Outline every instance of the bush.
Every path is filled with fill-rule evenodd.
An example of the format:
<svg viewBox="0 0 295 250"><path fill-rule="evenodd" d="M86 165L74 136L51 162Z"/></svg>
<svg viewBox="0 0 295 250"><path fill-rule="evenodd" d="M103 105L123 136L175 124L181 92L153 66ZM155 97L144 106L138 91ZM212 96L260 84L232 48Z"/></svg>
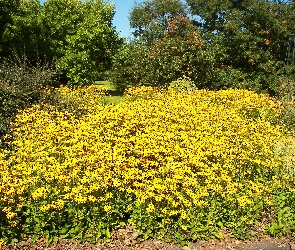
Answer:
<svg viewBox="0 0 295 250"><path fill-rule="evenodd" d="M45 93L40 101L42 109L49 111L57 111L66 113L70 113L78 119L85 115L97 112L97 107L102 106L105 102L105 98L108 94L108 90L104 86L92 85L87 87L76 87L75 89L65 86L61 86L58 88L48 88L44 89Z"/></svg>
<svg viewBox="0 0 295 250"><path fill-rule="evenodd" d="M277 148L286 141L284 129L272 119L280 115L280 104L269 96L244 90L226 90L222 91L188 90L182 91L160 90L150 87L128 89L125 101L117 105L92 104L93 98L86 99L94 111L77 119L72 113L43 110L38 106L31 107L18 114L13 125L13 150L9 153L2 150L0 160L0 239L6 242L30 236L35 240L44 236L50 241L57 241L58 237L94 241L110 237L112 231L129 224L141 233L142 238L153 237L181 243L195 239L222 238L225 229L238 238L251 238L251 229L255 229L261 221L269 221L267 231L276 235L292 233L295 222L293 178L284 171L282 151Z"/></svg>
<svg viewBox="0 0 295 250"><path fill-rule="evenodd" d="M294 132L295 126L295 83L293 78L289 76L280 78L275 90L276 94L276 96L281 102L281 111L282 109L281 115L279 119L283 122L288 129Z"/></svg>
<svg viewBox="0 0 295 250"><path fill-rule="evenodd" d="M172 81L170 84L169 88L171 88L175 90L176 91L187 91L196 89L195 85L189 78L185 77L184 78L180 78L175 81Z"/></svg>
<svg viewBox="0 0 295 250"><path fill-rule="evenodd" d="M10 132L10 124L19 110L26 108L39 101L42 97L43 93L41 88L52 84L56 73L50 69L48 65L37 64L36 66L31 66L25 57L19 57L15 55L14 59L8 60L4 60L0 65L0 104L1 102L0 111L0 147L7 147L7 144L5 143L4 136Z"/></svg>

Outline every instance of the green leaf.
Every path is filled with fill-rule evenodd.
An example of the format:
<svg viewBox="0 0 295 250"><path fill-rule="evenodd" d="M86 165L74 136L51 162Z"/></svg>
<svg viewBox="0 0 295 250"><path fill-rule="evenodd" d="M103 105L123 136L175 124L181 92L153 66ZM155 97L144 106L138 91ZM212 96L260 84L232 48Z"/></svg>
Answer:
<svg viewBox="0 0 295 250"><path fill-rule="evenodd" d="M221 228L223 228L224 225L223 224L220 220L218 223L217 221L217 225Z"/></svg>
<svg viewBox="0 0 295 250"><path fill-rule="evenodd" d="M17 243L18 241L18 239L17 238L13 238L11 242L11 244Z"/></svg>
<svg viewBox="0 0 295 250"><path fill-rule="evenodd" d="M98 231L96 235L98 239L100 239L102 235L101 231Z"/></svg>
<svg viewBox="0 0 295 250"><path fill-rule="evenodd" d="M39 235L35 234L34 234L31 239L32 239L33 242L35 242L39 239Z"/></svg>
<svg viewBox="0 0 295 250"><path fill-rule="evenodd" d="M105 233L106 237L109 238L111 237L111 235L108 229L107 229Z"/></svg>
<svg viewBox="0 0 295 250"><path fill-rule="evenodd" d="M198 234L193 234L192 237L193 241L194 240L198 239Z"/></svg>
<svg viewBox="0 0 295 250"><path fill-rule="evenodd" d="M60 238L64 239L70 236L68 235L70 234L62 234L61 233Z"/></svg>
<svg viewBox="0 0 295 250"><path fill-rule="evenodd" d="M216 238L220 239L224 239L224 235L220 232L213 232L213 234Z"/></svg>
<svg viewBox="0 0 295 250"><path fill-rule="evenodd" d="M52 237L53 241L53 242L57 243L59 240L60 239L56 236L54 236Z"/></svg>

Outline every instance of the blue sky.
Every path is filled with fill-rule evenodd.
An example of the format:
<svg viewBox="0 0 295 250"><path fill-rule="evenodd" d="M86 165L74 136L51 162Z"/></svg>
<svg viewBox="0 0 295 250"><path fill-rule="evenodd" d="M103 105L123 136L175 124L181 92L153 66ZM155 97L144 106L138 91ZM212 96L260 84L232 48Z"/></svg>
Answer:
<svg viewBox="0 0 295 250"><path fill-rule="evenodd" d="M116 7L116 13L114 17L113 23L116 28L117 31L121 31L120 34L121 37L128 37L131 32L129 24L128 15L129 17L129 12L134 5L135 0L109 0L109 2L111 2L115 3ZM138 0L137 0L137 2L142 2Z"/></svg>
<svg viewBox="0 0 295 250"><path fill-rule="evenodd" d="M113 24L116 28L117 31L120 31L120 36L123 37L128 37L131 33L131 29L130 31L128 16L129 16L129 12L134 5L135 0L103 0L106 2L113 2L116 6L116 13L114 17ZM44 0L40 0L41 4L42 4L46 1ZM141 0L137 0L137 2L141 2Z"/></svg>

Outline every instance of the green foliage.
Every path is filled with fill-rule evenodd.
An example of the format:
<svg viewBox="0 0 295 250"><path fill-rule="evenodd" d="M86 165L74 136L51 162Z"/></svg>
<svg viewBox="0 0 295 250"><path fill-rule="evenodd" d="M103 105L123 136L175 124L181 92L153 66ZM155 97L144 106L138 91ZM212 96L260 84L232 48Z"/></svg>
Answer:
<svg viewBox="0 0 295 250"><path fill-rule="evenodd" d="M295 92L294 71L294 67L286 67L285 70L287 71L287 75L283 77L279 78L279 81L275 88L276 98L278 98L281 102L281 110L282 110L280 118L288 129L294 133L295 129Z"/></svg>
<svg viewBox="0 0 295 250"><path fill-rule="evenodd" d="M141 63L144 59L143 55L145 52L146 47L138 45L133 42L129 44L124 44L113 57L113 65L110 72L108 76L110 80L118 90L122 91L128 87L135 86L139 84L140 78Z"/></svg>
<svg viewBox="0 0 295 250"><path fill-rule="evenodd" d="M54 88L50 87L45 89L44 90L42 98L40 102L42 109L49 111L57 110L61 112L70 113L78 119L92 112L95 105L102 105L106 103L107 93L107 89L103 86L92 85L87 87L76 87L75 89L65 86L61 86L58 88ZM90 104L89 99L92 99L91 103Z"/></svg>
<svg viewBox="0 0 295 250"><path fill-rule="evenodd" d="M84 18L83 16L84 8L83 4L78 1L72 0L64 0L60 1L54 0L49 0L44 3L44 5L39 17L41 20L42 26L44 26L46 36L49 43L48 52L50 57L62 58L65 54L68 44L67 40L67 36L75 35L77 31L78 25L82 22Z"/></svg>
<svg viewBox="0 0 295 250"><path fill-rule="evenodd" d="M0 41L1 51L1 56L8 57L12 55L16 52L20 55L22 54L26 54L27 58L33 63L41 59L43 60L45 55L42 51L46 52L47 46L47 40L45 36L43 28L40 22L39 15L41 11L41 6L39 0L29 0L25 1L21 1L16 10L10 14L11 21L6 25L2 36Z"/></svg>
<svg viewBox="0 0 295 250"><path fill-rule="evenodd" d="M111 64L111 57L116 51L118 47L122 42L117 33L112 25L112 19L114 15L114 6L101 0L82 1L70 0L47 0L42 7L38 0L25 0L20 3L16 11L11 16L11 22L7 24L0 42L2 50L2 56L8 57L12 52L11 47L19 54L25 53L31 63L35 63L39 59L43 62L55 60L56 64L56 68L68 79L68 83L73 86L90 84L101 77L101 73L108 69Z"/></svg>
<svg viewBox="0 0 295 250"><path fill-rule="evenodd" d="M230 69L230 75L238 73L247 83L241 85L260 91L264 91L275 95L275 89L279 82L279 78L283 68L286 55L289 34L294 33L294 21L292 17L293 4L289 2L252 0L235 2L227 0L213 0L209 2L202 0L187 0L191 13L200 16L203 22L198 22L204 33L204 38L210 41L211 46L215 51L216 68L223 68ZM228 69L224 76L219 74L218 80L227 81ZM232 82L235 85L240 85L240 80Z"/></svg>
<svg viewBox="0 0 295 250"><path fill-rule="evenodd" d="M163 33L167 28L168 22L176 16L183 15L187 15L186 5L179 0L168 0L164 1L160 0L147 0L140 3L136 3L132 10L131 10L129 18L130 22L130 27L135 29L134 36L144 43L147 42L152 42L154 39L158 39L162 37Z"/></svg>
<svg viewBox="0 0 295 250"><path fill-rule="evenodd" d="M8 24L12 21L11 18L12 12L13 14L16 10L18 6L20 1L18 0L1 0L0 3L0 38L2 38L2 36L7 24ZM1 49L2 49L0 46L0 52L2 52Z"/></svg>
<svg viewBox="0 0 295 250"><path fill-rule="evenodd" d="M275 95L282 78L285 73L284 68L289 33L293 33L292 4L273 1L252 0L235 2L226 0L219 1L215 0L208 2L203 0L187 1L192 17L197 16L195 20L187 17L187 7L177 1L167 2L149 0L134 6L130 15L130 21L131 27L135 28L135 40L124 46L114 57L114 66L111 79L120 90L131 86L146 85L162 87L167 87L169 83L183 77L189 77L198 88L220 89L237 88L244 88ZM289 72L289 78L293 75ZM200 29L196 28L197 23Z"/></svg>
<svg viewBox="0 0 295 250"><path fill-rule="evenodd" d="M68 44L65 55L61 60L58 66L67 72L67 75L70 80L70 85L87 85L93 82L99 78L98 73L110 68L111 62L111 57L116 51L121 42L111 23L114 13L113 6L104 4L102 1L94 1L92 2L85 2L83 14L83 20L76 28L75 34L68 36L66 40ZM83 6L79 6L80 9Z"/></svg>
<svg viewBox="0 0 295 250"><path fill-rule="evenodd" d="M114 58L114 65L112 71L112 81L118 89L123 89L127 87L142 85L155 86L162 88L168 87L171 82L184 77L190 78L198 88L209 87L206 80L211 78L213 70L214 58L211 52L207 49L207 45L202 39L199 31L195 26L191 24L189 18L181 15L175 17L168 22L167 26L160 39L155 39L148 43L141 43L141 41L134 41L122 48Z"/></svg>
<svg viewBox="0 0 295 250"><path fill-rule="evenodd" d="M76 239L81 242L89 241L93 243L101 241L102 239L106 240L111 237L111 232L116 228L124 226L124 214L120 211L124 211L126 204L122 207L118 206L113 208L112 212L108 213L105 212L102 206L96 206L79 204L75 206L72 204L57 210L53 211L52 210L40 213L40 206L42 206L42 202L38 203L32 200L29 206L23 209L25 221L25 228L24 226L22 237L31 237L33 242L35 242L40 238L44 236L48 243L57 242L60 238L65 239ZM124 200L129 201L128 196L124 197L115 197L122 201Z"/></svg>
<svg viewBox="0 0 295 250"><path fill-rule="evenodd" d="M19 110L23 109L30 106L35 103L39 102L45 96L40 88L50 85L56 75L54 71L47 65L37 64L37 66L31 66L25 57L21 58L16 56L13 60L5 60L0 65L0 104L1 102L0 111L0 147L4 148L8 146L5 141L5 137L10 131L10 124L14 119Z"/></svg>
<svg viewBox="0 0 295 250"><path fill-rule="evenodd" d="M177 79L177 80L170 83L169 88L171 88L175 90L176 91L187 91L195 89L195 86L193 82L188 78L181 78Z"/></svg>

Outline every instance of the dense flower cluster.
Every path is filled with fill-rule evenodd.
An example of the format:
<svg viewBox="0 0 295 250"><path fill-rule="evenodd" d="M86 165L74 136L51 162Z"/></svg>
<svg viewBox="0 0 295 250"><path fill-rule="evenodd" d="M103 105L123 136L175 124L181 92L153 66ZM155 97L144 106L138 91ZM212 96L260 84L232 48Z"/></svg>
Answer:
<svg viewBox="0 0 295 250"><path fill-rule="evenodd" d="M219 227L225 226L229 228L237 235L243 235L243 229L254 225L266 209L276 203L273 197L274 190L286 187L279 175L280 169L284 165L276 147L285 139L282 127L274 122L279 114L279 104L268 96L245 90L226 90L217 92L202 90L182 91L178 92L171 89L161 91L151 88L134 88L127 91L125 101L117 105L103 105L87 95L91 112L79 118L68 112L48 111L36 106L25 110L18 115L14 123L13 134L15 138L12 152L0 151L0 228L17 228L28 233L38 232L46 235L46 231L54 232L58 236L72 229L66 226L80 219L84 232L103 230L95 237L108 236L108 231L123 225L128 222L141 231L148 232L146 237L155 234L159 237L181 231L179 238L194 239L217 233ZM6 240L7 236L2 230L0 237ZM38 229L30 229L30 225L40 225ZM60 228L55 230L53 224ZM37 216L39 220L31 220Z"/></svg>
<svg viewBox="0 0 295 250"><path fill-rule="evenodd" d="M47 111L57 110L61 112L70 112L77 117L80 117L86 114L96 112L96 107L101 105L108 94L107 90L104 86L96 85L91 85L86 87L77 87L74 91L67 87L61 87L57 89L44 89L44 91L48 93L49 100L45 100L45 104L43 106L43 110L45 107Z"/></svg>

